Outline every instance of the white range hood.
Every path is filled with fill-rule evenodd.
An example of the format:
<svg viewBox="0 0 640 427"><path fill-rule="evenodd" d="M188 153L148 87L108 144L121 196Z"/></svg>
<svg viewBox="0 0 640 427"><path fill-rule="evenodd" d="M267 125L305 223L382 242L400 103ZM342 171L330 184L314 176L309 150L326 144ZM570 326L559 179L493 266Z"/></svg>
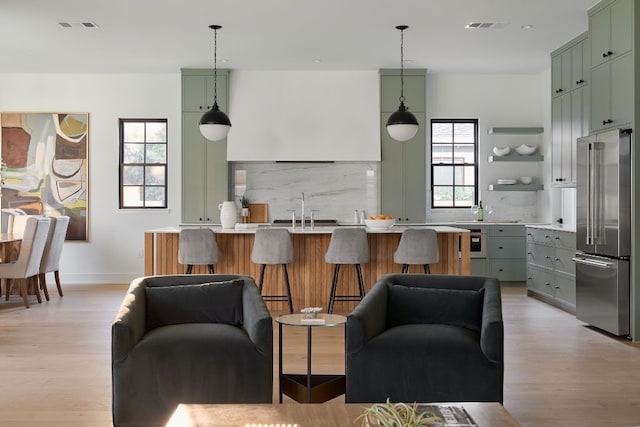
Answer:
<svg viewBox="0 0 640 427"><path fill-rule="evenodd" d="M380 112L378 71L294 71L274 70L270 71L234 71L230 72L229 103L228 114L233 125L227 140L227 161L380 161Z"/></svg>

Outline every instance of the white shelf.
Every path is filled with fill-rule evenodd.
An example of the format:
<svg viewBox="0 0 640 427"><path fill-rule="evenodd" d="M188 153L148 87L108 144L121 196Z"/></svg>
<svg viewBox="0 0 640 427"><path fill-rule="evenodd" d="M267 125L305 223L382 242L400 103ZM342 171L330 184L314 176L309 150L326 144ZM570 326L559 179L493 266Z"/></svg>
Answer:
<svg viewBox="0 0 640 427"><path fill-rule="evenodd" d="M544 132L544 127L490 127L487 132L490 134L513 134L528 135L539 134Z"/></svg>
<svg viewBox="0 0 640 427"><path fill-rule="evenodd" d="M544 160L544 156L540 155L507 155L503 156L488 156L488 162L540 162Z"/></svg>
<svg viewBox="0 0 640 427"><path fill-rule="evenodd" d="M540 184L493 184L488 187L488 191L536 191L543 190L544 186Z"/></svg>

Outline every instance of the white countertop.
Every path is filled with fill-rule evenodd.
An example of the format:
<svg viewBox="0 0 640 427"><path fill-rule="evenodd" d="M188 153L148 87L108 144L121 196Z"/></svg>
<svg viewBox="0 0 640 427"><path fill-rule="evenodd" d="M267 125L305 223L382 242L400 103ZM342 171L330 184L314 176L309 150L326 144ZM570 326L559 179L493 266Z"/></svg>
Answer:
<svg viewBox="0 0 640 427"><path fill-rule="evenodd" d="M566 226L555 224L526 224L527 226L528 227L544 229L559 231L571 232L575 233L577 231L576 230L575 226Z"/></svg>
<svg viewBox="0 0 640 427"><path fill-rule="evenodd" d="M224 229L220 226L208 226L217 233L232 234L254 234L258 228L272 227L273 228L286 228L293 234L331 234L337 228L346 226L317 226L312 228L306 225L304 229L297 227L293 232L290 226L287 227L279 225L275 226L263 225L259 227L254 224L238 224L240 229ZM470 230L444 225L432 225L424 224L422 225L395 225L389 229L382 229L366 227L361 225L352 227L360 227L365 228L368 233L390 234L399 233L408 228L423 228L432 229L439 233L466 233ZM200 226L186 226L184 227L170 227L148 230L148 232L161 233L178 233L181 228L194 228ZM241 227L247 225L248 227Z"/></svg>

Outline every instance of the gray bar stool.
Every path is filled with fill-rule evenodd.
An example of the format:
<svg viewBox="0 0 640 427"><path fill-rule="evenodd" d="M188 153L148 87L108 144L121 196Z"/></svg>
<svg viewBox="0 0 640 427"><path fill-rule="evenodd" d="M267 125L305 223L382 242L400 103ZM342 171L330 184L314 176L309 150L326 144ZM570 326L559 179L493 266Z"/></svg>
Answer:
<svg viewBox="0 0 640 427"><path fill-rule="evenodd" d="M366 230L363 228L336 228L332 234L328 249L325 255L325 262L335 264L334 272L329 302L328 313L333 313L333 309L335 301L358 301L364 298L365 293L361 268L361 263L365 263L369 261L369 249ZM342 264L351 264L355 265L358 279L359 291L359 295L336 295L339 270Z"/></svg>
<svg viewBox="0 0 640 427"><path fill-rule="evenodd" d="M191 274L193 269L193 265L208 265L209 274L215 274L214 264L218 262L220 257L214 231L208 228L187 228L180 231L178 254L178 263L187 265L186 274Z"/></svg>
<svg viewBox="0 0 640 427"><path fill-rule="evenodd" d="M252 262L261 265L260 276L258 286L260 293L265 301L287 301L290 313L293 313L293 307L288 272L286 264L293 260L293 247L290 234L288 230L284 228L257 229L256 230L251 256ZM266 265L273 265L276 264L282 264L286 295L262 295L263 284Z"/></svg>
<svg viewBox="0 0 640 427"><path fill-rule="evenodd" d="M423 264L426 275L430 273L429 264L437 263L439 259L439 252L436 231L431 229L406 229L403 232L397 248L394 254L394 262L403 265L402 269L402 273L407 273L410 264Z"/></svg>

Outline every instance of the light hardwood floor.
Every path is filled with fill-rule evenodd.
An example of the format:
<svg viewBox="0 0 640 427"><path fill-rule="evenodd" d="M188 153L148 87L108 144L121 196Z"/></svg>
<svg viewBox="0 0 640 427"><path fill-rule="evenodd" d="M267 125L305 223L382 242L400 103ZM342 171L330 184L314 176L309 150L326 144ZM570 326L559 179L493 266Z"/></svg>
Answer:
<svg viewBox="0 0 640 427"><path fill-rule="evenodd" d="M110 327L126 289L125 285L66 285L63 299L53 294L50 303L36 304L34 296L32 308L24 309L20 296L13 296L9 302L0 299L0 427L75 426L99 427L111 425ZM503 288L503 309L505 325L505 407L523 426L568 427L640 426L640 346L602 333L576 320L574 316L526 296L523 288ZM314 329L314 373L344 372L344 330L339 327ZM285 371L304 372L306 345L304 328L284 328ZM277 350L277 325L274 324L274 350ZM274 401L277 402L277 381L274 381Z"/></svg>

